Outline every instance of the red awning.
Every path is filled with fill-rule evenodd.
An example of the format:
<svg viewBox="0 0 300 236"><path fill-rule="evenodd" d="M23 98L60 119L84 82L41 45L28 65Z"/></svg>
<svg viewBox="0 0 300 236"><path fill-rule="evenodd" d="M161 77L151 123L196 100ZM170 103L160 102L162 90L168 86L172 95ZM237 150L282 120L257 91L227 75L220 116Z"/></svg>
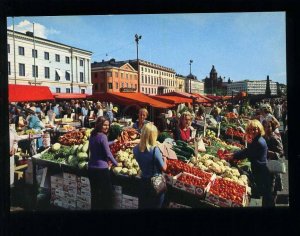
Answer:
<svg viewBox="0 0 300 236"><path fill-rule="evenodd" d="M53 95L55 98L56 99L85 99L87 98L87 94L75 93L53 93Z"/></svg>
<svg viewBox="0 0 300 236"><path fill-rule="evenodd" d="M20 102L35 101L39 101L54 100L54 98L48 86L42 86L24 85L20 85L10 84L8 85L9 95L9 102Z"/></svg>
<svg viewBox="0 0 300 236"><path fill-rule="evenodd" d="M126 93L116 92L112 93L95 94L89 97L89 98L93 99L97 99L101 101L113 102L114 103L122 105L129 105L133 104L144 105L148 105L157 108L168 108L173 107L173 105L168 103L162 102L152 98L142 93L132 93L128 92L128 93Z"/></svg>
<svg viewBox="0 0 300 236"><path fill-rule="evenodd" d="M154 96L150 96L151 98L164 102L172 104L188 103L192 103L193 101L194 100L190 98L186 98L177 96L164 96L156 95Z"/></svg>

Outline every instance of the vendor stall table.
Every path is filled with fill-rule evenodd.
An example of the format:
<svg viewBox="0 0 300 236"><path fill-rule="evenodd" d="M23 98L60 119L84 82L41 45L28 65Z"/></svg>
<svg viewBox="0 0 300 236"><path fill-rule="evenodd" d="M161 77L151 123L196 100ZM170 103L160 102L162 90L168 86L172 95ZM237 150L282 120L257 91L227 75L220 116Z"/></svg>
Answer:
<svg viewBox="0 0 300 236"><path fill-rule="evenodd" d="M33 176L33 184L35 191L35 196L33 200L36 203L37 199L38 189L39 187L37 183L36 172L36 167L42 168L48 168L44 171L41 184L43 188L47 188L51 187L47 184L51 175L53 175L65 172L79 176L88 177L88 169L80 169L63 164L60 164L40 159L38 155L33 157L32 156ZM168 189L165 197L165 201L164 205L167 207L170 202L185 205L194 208L216 207L216 206L190 193L182 191L178 189L174 188L170 185L168 185ZM122 186L122 193L134 197L138 197L139 190L138 188L140 181L140 177L133 177L122 175L116 175L111 172L112 181L113 185ZM32 205L36 206L36 204Z"/></svg>

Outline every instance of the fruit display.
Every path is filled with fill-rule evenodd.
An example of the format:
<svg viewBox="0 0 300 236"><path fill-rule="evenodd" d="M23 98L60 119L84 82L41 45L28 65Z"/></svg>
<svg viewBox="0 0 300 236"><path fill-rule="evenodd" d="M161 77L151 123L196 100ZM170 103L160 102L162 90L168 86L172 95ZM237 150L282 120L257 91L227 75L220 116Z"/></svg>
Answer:
<svg viewBox="0 0 300 236"><path fill-rule="evenodd" d="M114 167L112 167L113 174L114 173L118 175L119 174L131 176L136 176L140 174L140 169L138 164L134 157L132 150L132 148L128 148L128 149L118 151L116 157L115 157L120 166Z"/></svg>
<svg viewBox="0 0 300 236"><path fill-rule="evenodd" d="M244 206L245 204L245 200L247 192L247 187L222 178L216 178L212 183L212 184L206 196L206 200L207 200L221 206Z"/></svg>
<svg viewBox="0 0 300 236"><path fill-rule="evenodd" d="M58 141L63 145L69 146L77 144L76 145L82 144L86 141L88 140L89 136L87 133L87 131L83 129L84 130L75 130L67 133L59 137Z"/></svg>

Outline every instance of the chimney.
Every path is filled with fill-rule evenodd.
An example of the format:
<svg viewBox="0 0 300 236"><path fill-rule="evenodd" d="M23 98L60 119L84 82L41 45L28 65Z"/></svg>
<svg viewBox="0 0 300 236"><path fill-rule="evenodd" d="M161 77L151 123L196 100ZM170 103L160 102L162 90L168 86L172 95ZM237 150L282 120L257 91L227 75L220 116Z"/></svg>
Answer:
<svg viewBox="0 0 300 236"><path fill-rule="evenodd" d="M29 36L33 37L33 32L27 31L26 30L26 35Z"/></svg>

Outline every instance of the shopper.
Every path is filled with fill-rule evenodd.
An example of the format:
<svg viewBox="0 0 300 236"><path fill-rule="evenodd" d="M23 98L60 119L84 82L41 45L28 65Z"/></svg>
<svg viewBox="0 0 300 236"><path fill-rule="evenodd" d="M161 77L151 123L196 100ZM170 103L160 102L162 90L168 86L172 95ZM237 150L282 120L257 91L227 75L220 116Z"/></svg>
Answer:
<svg viewBox="0 0 300 236"><path fill-rule="evenodd" d="M138 120L133 124L133 128L137 130L140 134L142 128L145 124L150 123L148 122L150 121L146 120L148 116L148 112L146 108L141 108L139 111L138 116Z"/></svg>
<svg viewBox="0 0 300 236"><path fill-rule="evenodd" d="M251 163L252 179L252 191L254 187L257 191L257 195L262 196L262 207L270 207L273 205L273 201L271 183L271 175L267 167L267 155L268 149L266 141L263 137L265 133L262 124L257 120L250 120L246 128L246 134L252 137L252 142L248 146L248 147L244 149L234 153L227 154L226 156L230 158L236 159L238 160L248 158Z"/></svg>
<svg viewBox="0 0 300 236"><path fill-rule="evenodd" d="M98 117L95 124L95 127L91 133L89 141L90 158L88 164L89 177L91 186L92 209L96 210L101 209L111 209L113 206L113 192L111 179L109 170L109 166L108 162L111 161L114 166L118 165L110 150L108 141L107 136L110 125L110 123L108 119L104 117Z"/></svg>
<svg viewBox="0 0 300 236"><path fill-rule="evenodd" d="M113 108L107 111L106 114L106 116L109 120L111 124L115 119L116 116L118 112L118 107L113 107Z"/></svg>
<svg viewBox="0 0 300 236"><path fill-rule="evenodd" d="M167 123L166 118L165 118L161 116L162 117L160 117L156 120L155 124L158 130L158 136L157 141L160 141L158 142L163 143L165 139L169 138L173 138L172 137L168 129L168 127Z"/></svg>
<svg viewBox="0 0 300 236"><path fill-rule="evenodd" d="M267 156L269 160L277 160L283 158L284 151L283 150L283 145L281 140L274 132L276 125L274 121L270 121L264 120L263 122L263 126L265 131L265 135L264 137L266 141L268 148ZM282 191L283 188L282 183L282 179L281 174L271 174L272 184L273 201L272 202L273 206L275 206L277 197L277 191Z"/></svg>
<svg viewBox="0 0 300 236"><path fill-rule="evenodd" d="M191 128L192 116L190 112L186 111L184 112L183 112L179 119L179 123L177 128L175 128L174 133L174 139L176 140L180 140L188 142L191 141Z"/></svg>
<svg viewBox="0 0 300 236"><path fill-rule="evenodd" d="M163 157L159 149L156 145L157 135L158 131L155 125L151 123L148 123L143 126L141 134L140 143L133 148L133 153L137 161L142 172L140 184L139 189L139 209L152 208L161 208L165 197L165 193L161 193L157 196L153 191L151 183L151 177L160 174L167 169L167 161L165 157Z"/></svg>

